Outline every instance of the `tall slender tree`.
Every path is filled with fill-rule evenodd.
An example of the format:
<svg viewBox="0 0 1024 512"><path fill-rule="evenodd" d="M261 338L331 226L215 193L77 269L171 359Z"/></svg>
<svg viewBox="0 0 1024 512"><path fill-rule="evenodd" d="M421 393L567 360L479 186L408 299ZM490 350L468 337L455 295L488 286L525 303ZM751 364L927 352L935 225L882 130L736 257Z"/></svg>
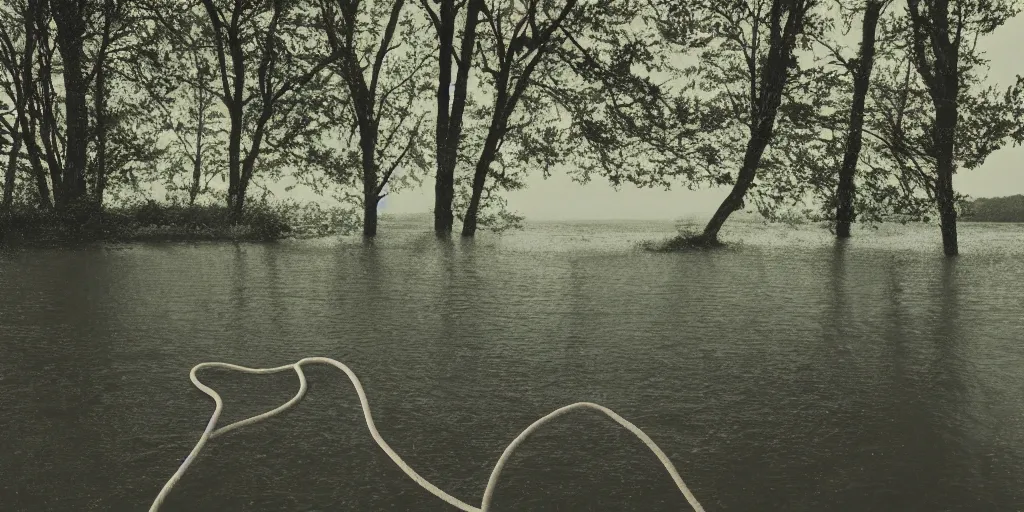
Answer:
<svg viewBox="0 0 1024 512"><path fill-rule="evenodd" d="M875 56L876 34L880 15L890 0L868 0L864 3L859 56L846 64L853 77L853 94L851 103L844 156L839 172L836 194L836 226L835 233L838 238L849 238L851 234L851 224L855 221L856 215L854 207L856 193L855 178L857 164L862 148L864 112Z"/></svg>
<svg viewBox="0 0 1024 512"><path fill-rule="evenodd" d="M483 69L490 76L494 95L486 137L474 170L470 200L464 218L462 236L473 237L477 229L477 217L488 173L508 132L510 119L526 91L534 80L533 75L542 61L550 57L554 47L562 43L562 31L566 29L566 21L577 5L576 0L567 0L558 9L552 9L548 16L545 7L551 7L539 1L530 1L521 6L514 2L497 1L483 4L483 13L490 29L489 44L478 46Z"/></svg>
<svg viewBox="0 0 1024 512"><path fill-rule="evenodd" d="M125 68L126 80L141 91L145 104L162 117L161 127L173 135L167 145L169 158L160 177L169 193L185 192L188 205L194 205L199 197L210 190L210 182L219 177L224 178L227 132L223 122L225 118L219 82L219 74L207 14L183 4L168 3L161 0L138 0L143 6L148 44L140 48L131 64Z"/></svg>
<svg viewBox="0 0 1024 512"><path fill-rule="evenodd" d="M719 232L730 215L744 205L744 197L754 182L761 159L772 138L779 108L791 69L797 66L794 52L798 37L803 33L808 13L816 4L816 0L779 0L724 3L712 0L708 7L725 34L741 46L749 45L750 50L743 50L749 76L749 138L744 152L743 161L732 189L705 227L702 236L706 242L717 242ZM767 51L761 59L757 46L763 25L767 25ZM750 25L749 35L743 28L744 21Z"/></svg>
<svg viewBox="0 0 1024 512"><path fill-rule="evenodd" d="M959 253L956 224L957 218L953 177L956 171L955 148L959 114L958 103L965 79L971 71L971 62L965 61L962 46L967 38L973 38L990 33L1021 11L1016 0L981 1L967 0L954 1L951 5L949 0L907 0L907 11L909 20L913 64L923 80L933 104L935 116L932 134L935 162L935 199L938 207L944 254L950 257Z"/></svg>
<svg viewBox="0 0 1024 512"><path fill-rule="evenodd" d="M460 143L462 139L463 119L466 107L468 82L473 63L478 27L485 0L439 0L437 9L431 6L430 0L419 0L437 35L438 48L437 107L435 127L436 161L434 219L434 229L437 236L446 237L451 235L454 222L453 203L455 192L455 170L459 160ZM460 44L457 55L455 50L457 18L462 8L465 8L463 26L458 38ZM453 66L455 70L454 82L452 76Z"/></svg>
<svg viewBox="0 0 1024 512"><path fill-rule="evenodd" d="M56 40L61 59L64 89L64 111L66 127L66 148L65 161L61 183L61 196L63 200L57 207L65 206L85 196L86 191L86 171L89 124L87 99L89 86L88 82L84 49L86 40L87 21L95 7L91 1L67 0L51 0L49 3L56 28Z"/></svg>
<svg viewBox="0 0 1024 512"><path fill-rule="evenodd" d="M4 174L2 202L0 200L0 212L10 209L12 203L17 172L20 166L21 151L26 139L33 135L28 131L27 120L29 99L32 93L33 83L32 74L36 40L34 19L38 6L38 0L24 0L23 2L11 3L10 10L4 9L0 14L0 55L0 69L6 75L2 81L5 95L13 101L10 116L0 116L0 122L10 138L10 150ZM35 141L29 140L27 146Z"/></svg>
<svg viewBox="0 0 1024 512"><path fill-rule="evenodd" d="M362 173L363 236L370 237L377 235L378 205L397 170L420 154L420 128L425 115L415 113L415 103L423 89L424 69L430 54L423 50L429 47L418 37L416 21L422 17L412 15L404 0L362 2L358 0L322 0L321 4L328 41L333 51L341 56L334 67L347 88L359 137L359 163Z"/></svg>
<svg viewBox="0 0 1024 512"><path fill-rule="evenodd" d="M221 86L221 99L228 112L229 127L228 144L228 205L236 216L242 213L248 188L254 175L271 119L279 113L287 96L304 87L338 59L338 53L320 50L322 57L311 59L296 54L297 48L292 48L283 37L289 30L301 30L305 18L296 0L261 0L254 2L235 1L226 6L219 0L200 0L208 16ZM290 40L291 44L306 50L305 41ZM247 133L249 145L245 147L243 139ZM296 34L292 36L307 37L311 34Z"/></svg>

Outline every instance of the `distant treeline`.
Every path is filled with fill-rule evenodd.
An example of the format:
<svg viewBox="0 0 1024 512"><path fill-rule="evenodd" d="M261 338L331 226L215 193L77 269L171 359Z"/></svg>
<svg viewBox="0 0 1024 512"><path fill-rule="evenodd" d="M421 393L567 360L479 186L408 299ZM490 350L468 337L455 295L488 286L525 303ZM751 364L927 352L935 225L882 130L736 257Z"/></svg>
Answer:
<svg viewBox="0 0 1024 512"><path fill-rule="evenodd" d="M964 212L964 221L987 222L1024 222L1024 195L1019 195L991 198L979 198L967 203Z"/></svg>

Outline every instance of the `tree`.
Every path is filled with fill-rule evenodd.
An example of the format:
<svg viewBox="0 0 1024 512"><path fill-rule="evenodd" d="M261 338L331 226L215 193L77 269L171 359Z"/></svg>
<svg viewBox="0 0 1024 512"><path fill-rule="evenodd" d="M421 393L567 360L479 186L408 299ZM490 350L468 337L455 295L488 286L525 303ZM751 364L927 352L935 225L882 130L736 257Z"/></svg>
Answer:
<svg viewBox="0 0 1024 512"><path fill-rule="evenodd" d="M891 210L910 219L928 221L937 209L941 219L938 198L939 194L938 157L940 148L934 141L937 120L930 95L920 76L915 70L910 52L904 52L902 58L880 68L871 96L876 106L866 120L864 130L878 156L872 170L878 175L889 176L893 183L890 198ZM975 72L963 76L958 99L958 121L954 134L954 161L957 167L971 169L980 166L991 153L1013 140L1019 141L1017 117L1021 108L1022 89L1020 83L1003 90L996 86L980 87L986 77L979 71L985 62L971 48L971 62ZM963 204L967 198L952 191L954 211Z"/></svg>
<svg viewBox="0 0 1024 512"><path fill-rule="evenodd" d="M88 21L98 7L95 0L48 0L56 29L56 43L61 58L63 81L66 148L60 196L63 200L58 203L58 207L65 207L83 198L88 190L86 180L89 134L89 117L88 102L89 83L85 47L87 39Z"/></svg>
<svg viewBox="0 0 1024 512"><path fill-rule="evenodd" d="M449 237L453 229L454 217L452 205L455 192L455 171L458 161L467 96L468 79L471 70L481 12L484 6L484 0L441 0L437 10L430 6L429 0L419 0L437 35L438 46L437 111L435 126L436 159L434 225L435 234L440 237ZM459 39L460 44L458 56L455 52L456 19L462 7L465 7L464 24ZM451 81L453 64L456 68L455 81Z"/></svg>
<svg viewBox="0 0 1024 512"><path fill-rule="evenodd" d="M754 182L761 159L774 134L776 119L790 72L797 64L794 54L798 37L803 33L810 9L816 5L815 0L777 0L725 3L712 0L706 6L710 15L708 21L729 44L741 51L747 68L745 77L749 82L749 136L744 153L743 162L731 191L705 227L702 238L708 242L717 242L718 233L732 212L742 208L744 197ZM766 38L767 51L762 54L762 38Z"/></svg>
<svg viewBox="0 0 1024 512"><path fill-rule="evenodd" d="M297 93L340 56L336 53L317 49L316 39L305 15L295 0L258 0L254 2L234 1L224 8L219 0L201 0L208 17L221 85L221 99L228 112L229 125L228 144L228 205L236 216L242 213L248 188L252 180L271 119L280 114L289 96ZM248 147L243 147L243 137L248 134Z"/></svg>
<svg viewBox="0 0 1024 512"><path fill-rule="evenodd" d="M160 177L169 194L185 193L188 205L194 205L198 198L210 190L210 182L218 177L224 178L226 136L227 132L223 122L226 117L217 107L222 104L218 87L219 77L207 15L183 5L158 2L145 6L147 19L145 31L148 44L140 47L132 64L126 67L126 80L142 91L144 99L142 103L163 116L160 127L173 135L167 146L169 158Z"/></svg>
<svg viewBox="0 0 1024 512"><path fill-rule="evenodd" d="M420 128L425 115L414 115L414 104L424 90L421 72L428 60L430 47L417 36L416 20L405 10L405 0L361 2L357 0L322 0L321 4L326 32L331 49L341 57L334 68L347 87L359 139L359 165L361 169L362 194L360 200L363 212L363 236L370 237L376 236L378 204L397 170L410 160L421 160ZM377 26L376 20L383 21L383 27Z"/></svg>
<svg viewBox="0 0 1024 512"><path fill-rule="evenodd" d="M139 27L136 7L133 0L103 0L97 9L96 30L98 37L91 55L86 50L86 60L92 65L85 80L93 86L90 141L92 145L91 158L87 159L92 198L97 206L102 206L108 182L108 174L111 169L109 159L111 151L126 155L123 148L111 147L111 137L117 129L118 116L116 110L112 111L109 102L112 91L112 82L118 78L125 63L134 60L130 53L144 42L133 31ZM153 157L147 150L138 155L145 161ZM132 138L121 137L120 143L131 143ZM133 45L122 45L130 41Z"/></svg>
<svg viewBox="0 0 1024 512"><path fill-rule="evenodd" d="M38 10L37 0L25 0L0 11L0 69L5 74L2 80L3 92L12 100L11 115L0 116L0 125L10 137L10 150L4 176L2 198L0 202L0 212L7 210L11 207L23 140L30 135L27 130L28 103L33 85L32 73L36 39L35 34L34 12Z"/></svg>
<svg viewBox="0 0 1024 512"><path fill-rule="evenodd" d="M958 255L955 200L952 178L956 170L955 151L957 127L959 115L958 105L965 79L970 76L973 62L963 58L972 52L961 52L964 41L992 32L1020 11L1015 0L980 1L968 0L955 1L951 12L949 0L907 0L907 11L910 24L912 60L926 87L934 108L935 118L931 133L933 141L935 164L935 199L938 206L944 253L948 256Z"/></svg>
<svg viewBox="0 0 1024 512"><path fill-rule="evenodd" d="M548 10L551 6L539 1L530 1L521 6L516 2L497 2L485 3L482 7L484 18L491 30L489 37L481 41L478 46L482 69L489 76L494 95L486 137L474 170L471 197L464 217L462 237L474 237L477 227L477 217L489 170L508 132L510 118L532 81L538 66L562 40L553 36L563 31L568 18L578 3L574 0L567 0L560 8Z"/></svg>
<svg viewBox="0 0 1024 512"><path fill-rule="evenodd" d="M890 0L866 0L862 22L860 52L857 59L847 63L850 71L853 75L853 91L844 157L839 173L836 195L836 238L849 238L851 226L856 217L854 202L856 194L855 177L857 164L862 147L864 113L866 98L870 84L875 55L876 32L880 15Z"/></svg>

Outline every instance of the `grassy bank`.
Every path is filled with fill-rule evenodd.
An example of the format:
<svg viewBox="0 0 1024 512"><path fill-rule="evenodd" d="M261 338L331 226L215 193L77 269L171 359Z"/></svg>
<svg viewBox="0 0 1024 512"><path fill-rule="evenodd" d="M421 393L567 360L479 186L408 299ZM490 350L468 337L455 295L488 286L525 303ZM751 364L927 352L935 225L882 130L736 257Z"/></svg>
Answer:
<svg viewBox="0 0 1024 512"><path fill-rule="evenodd" d="M292 237L314 237L335 234L341 230L345 220L342 211L323 208L315 204L279 203L255 203L248 205L238 221L234 222L227 207L219 204L190 206L149 201L125 206L107 207L101 210L81 208L63 212L45 211L31 207L16 207L0 217L0 243L8 245L46 245L91 242L183 241L269 241Z"/></svg>
<svg viewBox="0 0 1024 512"><path fill-rule="evenodd" d="M699 251L714 249L725 248L726 244L718 240L708 239L703 233L703 222L699 222L692 219L678 221L676 227L678 234L670 238L661 240L648 240L637 243L637 247L641 250L652 252L660 252ZM741 222L748 219L741 218Z"/></svg>

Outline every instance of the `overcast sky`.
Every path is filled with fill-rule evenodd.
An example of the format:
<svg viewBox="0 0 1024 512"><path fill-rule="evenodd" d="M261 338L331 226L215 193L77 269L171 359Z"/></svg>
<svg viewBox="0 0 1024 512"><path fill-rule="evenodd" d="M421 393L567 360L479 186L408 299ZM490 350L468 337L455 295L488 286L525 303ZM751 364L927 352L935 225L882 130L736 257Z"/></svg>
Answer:
<svg viewBox="0 0 1024 512"><path fill-rule="evenodd" d="M527 180L527 189L505 193L510 209L530 219L540 220L575 219L673 219L685 216L713 213L729 191L728 186L690 192L682 187L669 191L654 189L640 189L627 185L616 191L599 177L585 187L575 183L564 175L555 175L546 180L537 172ZM981 168L962 171L955 176L954 184L957 191L976 197L987 197L1024 194L1024 147L1007 147L992 154ZM1024 16L1018 16L978 43L991 61L990 80L1004 87L1014 83L1016 74L1024 74L1024 63L1020 56L1024 48ZM431 176L420 189L407 190L385 198L381 206L384 213L418 213L431 211L433 204L433 180Z"/></svg>

